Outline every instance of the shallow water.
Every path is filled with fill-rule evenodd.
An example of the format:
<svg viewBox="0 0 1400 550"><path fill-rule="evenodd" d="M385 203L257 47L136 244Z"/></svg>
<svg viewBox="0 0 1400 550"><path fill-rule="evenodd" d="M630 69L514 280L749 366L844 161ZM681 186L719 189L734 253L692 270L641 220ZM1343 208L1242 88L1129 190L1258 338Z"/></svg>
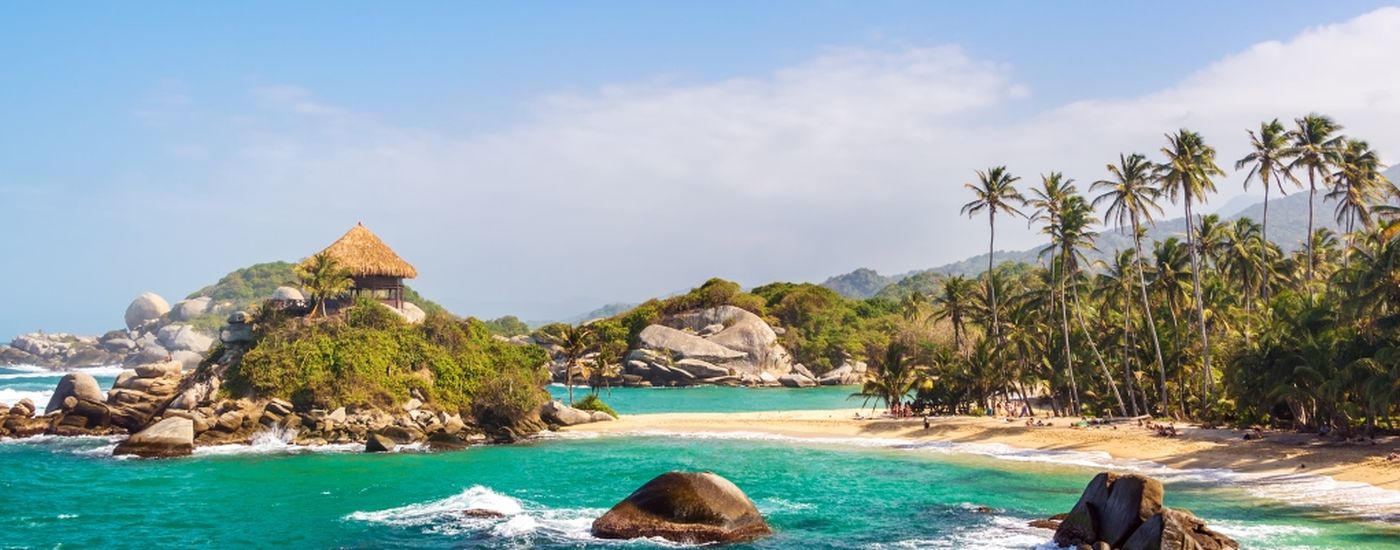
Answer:
<svg viewBox="0 0 1400 550"><path fill-rule="evenodd" d="M616 388L600 390L599 398L622 414L641 414L671 412L754 412L784 410L824 410L858 408L865 404L862 398L849 399L850 394L859 389L855 386L827 386L811 388L736 388L712 386L673 388ZM556 399L567 401L567 388L555 383L548 388ZM575 386L573 399L580 400L590 393L588 388Z"/></svg>
<svg viewBox="0 0 1400 550"><path fill-rule="evenodd" d="M1091 475L1111 463L1101 455L1023 451L1000 447L870 440L797 441L759 435L556 436L525 445L480 447L454 453L359 454L353 446L315 452L286 446L276 434L266 434L253 446L202 448L195 457L171 460L113 459L114 438L37 438L0 444L0 548L83 547L130 548L269 546L304 548L502 548L665 547L654 541L623 543L594 540L588 534L589 522L651 477L668 470L712 470L734 481L751 496L778 534L750 546L757 548L1043 548L1051 533L1024 525L1029 520L1068 510ZM1167 504L1189 508L1251 548L1395 548L1400 531L1379 521L1340 515L1346 506L1378 495L1308 479L1260 485L1211 472L1171 472L1140 464L1119 464L1167 479ZM617 389L606 400L624 413L845 408L850 388L748 390L727 388ZM0 370L0 391L51 391L59 375L2 377L34 371ZM1341 495L1326 508L1286 504L1330 493ZM460 515L467 508L487 508L507 515L501 519L472 519Z"/></svg>

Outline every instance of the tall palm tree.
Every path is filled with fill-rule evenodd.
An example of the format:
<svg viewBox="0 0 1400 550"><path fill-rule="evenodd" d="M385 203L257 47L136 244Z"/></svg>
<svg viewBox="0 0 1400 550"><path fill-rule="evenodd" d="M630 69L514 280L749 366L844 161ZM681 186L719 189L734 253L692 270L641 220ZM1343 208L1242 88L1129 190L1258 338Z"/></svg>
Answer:
<svg viewBox="0 0 1400 550"><path fill-rule="evenodd" d="M1192 210L1193 201L1205 202L1209 193L1216 191L1212 177L1225 175L1223 171L1215 162L1216 152L1214 148L1206 144L1200 134L1183 128L1173 135L1167 135L1168 145L1160 150L1166 157L1166 162L1160 166L1158 175L1164 191L1174 203L1179 197L1183 203L1187 224L1187 244L1190 251L1193 276L1193 286L1198 328L1202 349L1203 388L1205 399L1204 406L1208 412L1213 396L1213 377L1211 373L1210 347L1200 280L1201 269L1195 234L1196 223Z"/></svg>
<svg viewBox="0 0 1400 550"><path fill-rule="evenodd" d="M326 314L326 303L347 293L353 286L353 281L348 270L342 267L338 260L328 252L320 252L312 257L306 262L295 267L294 271L307 295L313 304L311 313L312 317Z"/></svg>
<svg viewBox="0 0 1400 550"><path fill-rule="evenodd" d="M992 329L994 335L1000 335L994 268L995 244L995 216L999 212L1014 216L1025 217L1016 207L1025 203L1025 199L1017 190L1014 185L1019 179L1008 171L1005 166L996 166L984 171L977 171L978 185L966 184L964 186L975 193L975 199L964 205L961 210L962 214L972 217L986 210L989 221L989 252L987 272L991 303Z"/></svg>
<svg viewBox="0 0 1400 550"><path fill-rule="evenodd" d="M1301 169L1307 171L1309 190L1309 211L1307 235L1314 235L1314 205L1317 188L1317 180L1320 176L1325 184L1330 181L1331 170L1337 163L1342 145L1343 137L1338 134L1343 128L1329 117L1314 113L1294 121L1297 127L1292 133L1292 145L1286 149L1285 156L1293 159L1288 168L1292 170ZM1315 256L1309 247L1307 255L1309 261L1306 267L1306 282L1310 302L1316 299L1313 286L1315 266L1311 259ZM1311 247L1311 239L1306 239L1307 245Z"/></svg>
<svg viewBox="0 0 1400 550"><path fill-rule="evenodd" d="M581 368L579 362L594 346L596 338L594 327L587 324L574 325L558 324L542 332L544 342L558 347L565 363L565 381L570 406L574 403L573 383L576 370Z"/></svg>
<svg viewBox="0 0 1400 550"><path fill-rule="evenodd" d="M1259 179L1265 193L1261 229L1261 246L1267 244L1267 226L1270 188L1272 184L1278 187L1281 194L1286 194L1283 187L1284 180L1292 181L1297 186L1302 185L1291 173L1288 164L1289 133L1281 122L1276 118L1267 123L1261 123L1258 133L1249 130L1252 151L1235 163L1236 171L1249 167L1249 171L1243 185L1247 191L1252 180Z"/></svg>
<svg viewBox="0 0 1400 550"><path fill-rule="evenodd" d="M1127 225L1132 230L1134 245L1134 255L1144 312L1151 336L1160 379L1160 404L1163 414L1167 414L1169 402L1166 386L1166 372L1160 344L1149 298L1143 264L1142 242L1143 222L1151 223L1153 213L1162 214L1162 210L1157 202L1162 192L1152 184L1153 165L1142 154L1130 155L1120 154L1119 163L1105 166L1113 179L1095 181L1090 189L1103 191L1093 201L1093 206L1098 207L1102 204L1107 204L1107 216L1120 230Z"/></svg>
<svg viewBox="0 0 1400 550"><path fill-rule="evenodd" d="M1370 229L1374 223L1373 206L1390 198L1393 188L1381 173L1383 167L1376 152L1365 141L1348 139L1338 158L1337 172L1332 176L1336 186L1325 197L1337 202L1335 214L1338 222L1344 228L1348 244L1352 244L1356 222L1360 221L1364 228ZM1345 263L1349 255L1344 255Z"/></svg>
<svg viewBox="0 0 1400 550"><path fill-rule="evenodd" d="M872 400L883 403L890 409L899 404L916 386L922 369L916 365L909 346L898 339L885 346L867 345L866 355L869 365L861 390L850 395L850 398L862 397L868 402Z"/></svg>
<svg viewBox="0 0 1400 550"><path fill-rule="evenodd" d="M1048 254L1050 273L1052 280L1049 288L1058 290L1058 296L1052 290L1050 304L1052 311L1056 304L1060 306L1062 349L1066 370L1069 376L1072 394L1071 403L1077 405L1079 401L1079 394L1074 375L1073 357L1070 342L1070 330L1064 296L1064 284L1065 270L1061 262L1056 262L1056 256L1062 246L1058 239L1064 236L1061 223L1066 201L1077 194L1073 179L1065 178L1061 172L1052 172L1041 176L1041 187L1031 189L1032 197L1026 205L1036 208L1029 217L1031 224L1039 221L1045 224L1041 231L1051 237L1051 243L1042 250L1041 255Z"/></svg>
<svg viewBox="0 0 1400 550"><path fill-rule="evenodd" d="M1059 280L1061 300L1062 319L1065 324L1065 331L1068 335L1067 309L1072 300L1074 306L1075 316L1117 402L1121 416L1127 416L1127 410L1118 387L1103 358L1084 318L1078 291L1082 265L1090 263L1085 253L1089 250L1098 250L1094 245L1094 235L1089 228L1100 223L1090 205L1079 194L1071 194L1064 201L1057 229L1051 232L1052 244L1060 249L1061 273ZM1067 281L1074 281L1072 298L1067 298Z"/></svg>
<svg viewBox="0 0 1400 550"><path fill-rule="evenodd" d="M1134 337L1131 324L1133 296L1136 286L1133 275L1135 262L1133 250L1121 250L1110 262L1105 264L1096 277L1096 281L1091 293L1091 299L1097 299L1107 310L1114 302L1122 305L1122 362L1123 381L1128 394L1133 416L1140 414L1133 382L1131 363L1130 343Z"/></svg>
<svg viewBox="0 0 1400 550"><path fill-rule="evenodd" d="M934 297L933 302L936 308L933 314L935 320L948 320L952 327L955 345L960 353L965 351L964 341L966 332L965 325L968 316L973 308L972 300L971 283L967 278L960 275L951 277L944 282L941 293Z"/></svg>

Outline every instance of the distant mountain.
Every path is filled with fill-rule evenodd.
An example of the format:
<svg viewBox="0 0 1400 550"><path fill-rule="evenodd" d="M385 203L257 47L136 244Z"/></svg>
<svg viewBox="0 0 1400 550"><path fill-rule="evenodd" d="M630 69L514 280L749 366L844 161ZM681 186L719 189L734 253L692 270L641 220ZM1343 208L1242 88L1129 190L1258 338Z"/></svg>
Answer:
<svg viewBox="0 0 1400 550"><path fill-rule="evenodd" d="M894 277L884 276L871 269L865 268L860 268L851 272L829 278L820 285L828 288L844 296L852 298L863 299L874 296L883 289L899 281L902 277Z"/></svg>

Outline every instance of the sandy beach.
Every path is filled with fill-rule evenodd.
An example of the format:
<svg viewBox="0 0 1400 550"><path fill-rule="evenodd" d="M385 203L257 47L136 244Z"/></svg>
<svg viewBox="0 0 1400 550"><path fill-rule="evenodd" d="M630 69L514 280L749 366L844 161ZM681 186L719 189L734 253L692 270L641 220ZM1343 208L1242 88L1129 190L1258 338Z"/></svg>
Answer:
<svg viewBox="0 0 1400 550"><path fill-rule="evenodd" d="M997 443L1021 449L1104 452L1116 459L1149 461L1173 468L1224 469L1253 474L1308 474L1329 476L1340 481L1362 482L1385 490L1400 491L1400 462L1386 460L1387 454L1400 450L1400 437L1387 436L1372 442L1344 442L1303 434L1266 431L1263 439L1245 440L1243 430L1205 429L1177 424L1179 437L1163 437L1134 423L1075 429L1067 419L1054 419L1051 426L1030 427L1003 419L966 417L932 417L929 428L924 430L922 418L857 420L857 409L839 410L738 413L678 413L627 415L617 421L583 425L565 429L572 432L626 433L653 432L712 433L740 432L761 433L802 438L897 438L912 441L944 441L958 443Z"/></svg>

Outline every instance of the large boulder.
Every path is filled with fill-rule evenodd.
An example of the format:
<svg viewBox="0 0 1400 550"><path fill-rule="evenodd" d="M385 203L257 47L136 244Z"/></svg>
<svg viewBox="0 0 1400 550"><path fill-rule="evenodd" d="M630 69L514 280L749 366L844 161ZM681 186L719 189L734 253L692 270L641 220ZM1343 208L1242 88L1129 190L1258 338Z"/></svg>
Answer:
<svg viewBox="0 0 1400 550"><path fill-rule="evenodd" d="M96 402L104 402L104 397L98 383L92 375L82 372L74 372L66 375L61 378L45 408L44 414L48 414L52 412L62 410L64 400L69 397Z"/></svg>
<svg viewBox="0 0 1400 550"><path fill-rule="evenodd" d="M295 288L286 286L277 287L270 298L275 301L294 302L305 301L305 296L301 291Z"/></svg>
<svg viewBox="0 0 1400 550"><path fill-rule="evenodd" d="M1201 549L1220 550L1239 548L1234 541L1207 528L1204 522L1188 512L1163 507L1163 486L1158 480L1138 475L1121 475L1100 472L1088 485L1071 511L1065 515L1055 528L1054 543L1062 547L1084 547L1143 550L1174 549Z"/></svg>
<svg viewBox="0 0 1400 550"><path fill-rule="evenodd" d="M771 534L770 528L751 500L733 483L713 473L695 473L669 472L652 479L592 523L591 532L596 537L608 539L626 539L657 537L684 544L730 543L748 541Z"/></svg>
<svg viewBox="0 0 1400 550"><path fill-rule="evenodd" d="M118 444L114 451L114 455L133 455L148 458L161 458L191 455L193 451L194 437L194 425L191 419L179 417L168 417L135 434Z"/></svg>
<svg viewBox="0 0 1400 550"><path fill-rule="evenodd" d="M176 351L189 351L201 354L208 351L213 343L213 338L200 333L192 327L186 325L181 328L171 339L167 348Z"/></svg>
<svg viewBox="0 0 1400 550"><path fill-rule="evenodd" d="M426 318L426 313L416 305L410 302L404 302L401 308L391 308L410 324L418 324L423 322Z"/></svg>
<svg viewBox="0 0 1400 550"><path fill-rule="evenodd" d="M157 320L171 311L170 305L164 298L152 292L147 292L140 295L130 303L125 313L124 320L128 329L135 329L151 321Z"/></svg>
<svg viewBox="0 0 1400 550"><path fill-rule="evenodd" d="M735 365L750 371L769 371L779 375L789 373L792 368L791 355L779 344L777 332L756 314L735 306L725 305L676 314L663 320L662 324L670 327L702 333L714 330L714 325L722 325L723 329L705 336L705 340L744 354L744 358Z"/></svg>
<svg viewBox="0 0 1400 550"><path fill-rule="evenodd" d="M171 320L175 321L188 322L206 313L210 310L212 302L212 298L205 296L179 301L172 306L168 315Z"/></svg>
<svg viewBox="0 0 1400 550"><path fill-rule="evenodd" d="M648 349L669 351L683 359L698 359L703 361L716 362L730 361L744 358L745 354L686 332L662 325L650 325L642 330L638 336L639 344Z"/></svg>
<svg viewBox="0 0 1400 550"><path fill-rule="evenodd" d="M577 409L564 404L560 401L555 400L543 405L540 411L541 418L547 422L563 426L570 426L592 422L593 418L590 412Z"/></svg>

